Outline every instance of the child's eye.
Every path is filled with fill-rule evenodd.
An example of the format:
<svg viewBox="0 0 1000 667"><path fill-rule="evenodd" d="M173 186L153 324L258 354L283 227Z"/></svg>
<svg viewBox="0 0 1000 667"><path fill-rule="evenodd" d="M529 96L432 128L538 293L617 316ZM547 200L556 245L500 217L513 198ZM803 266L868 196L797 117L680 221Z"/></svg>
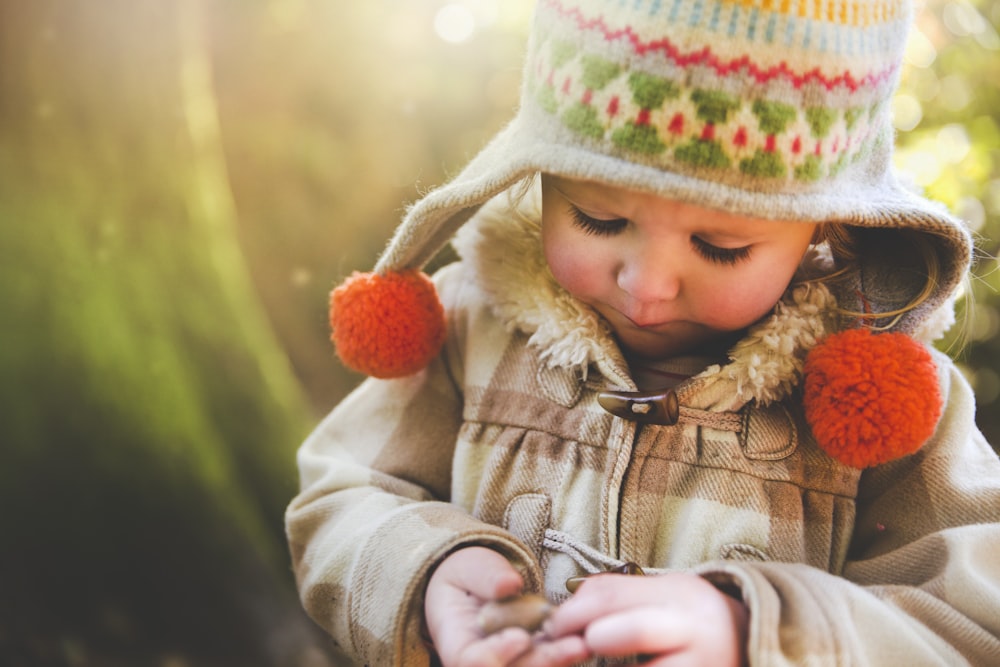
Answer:
<svg viewBox="0 0 1000 667"><path fill-rule="evenodd" d="M734 265L749 258L751 250L751 246L747 246L734 248L721 248L711 244L696 236L692 236L692 243L696 251L703 257L712 262L725 265Z"/></svg>
<svg viewBox="0 0 1000 667"><path fill-rule="evenodd" d="M622 230L629 222L625 219L599 219L589 216L576 207L571 205L570 211L573 222L586 233L601 236L611 236L616 234Z"/></svg>

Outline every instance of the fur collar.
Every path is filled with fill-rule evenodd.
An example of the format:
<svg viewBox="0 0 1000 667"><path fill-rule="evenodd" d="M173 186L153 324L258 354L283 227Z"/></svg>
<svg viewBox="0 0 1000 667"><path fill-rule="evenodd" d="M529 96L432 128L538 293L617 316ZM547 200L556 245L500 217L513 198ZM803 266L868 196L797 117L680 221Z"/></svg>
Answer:
<svg viewBox="0 0 1000 667"><path fill-rule="evenodd" d="M492 310L510 331L522 331L549 367L577 370L584 378L591 364L603 372L625 366L608 325L597 313L568 294L551 276L540 246L540 198L535 187L512 211L508 194L502 194L484 206L456 235L453 244L492 302ZM835 299L821 282L799 284L789 289L771 313L748 330L747 335L730 350L728 364L709 367L694 380L733 410L751 400L764 404L783 399L798 385L806 353L834 326ZM803 273L818 274L830 261L819 252L811 251L803 263Z"/></svg>

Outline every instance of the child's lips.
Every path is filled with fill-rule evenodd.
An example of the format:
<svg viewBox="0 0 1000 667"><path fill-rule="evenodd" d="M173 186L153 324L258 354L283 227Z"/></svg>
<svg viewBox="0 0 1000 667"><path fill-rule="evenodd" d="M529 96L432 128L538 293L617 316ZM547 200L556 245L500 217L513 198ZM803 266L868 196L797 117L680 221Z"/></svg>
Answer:
<svg viewBox="0 0 1000 667"><path fill-rule="evenodd" d="M674 320L637 320L623 314L621 315L634 327L641 330L654 330L664 328L674 323Z"/></svg>
<svg viewBox="0 0 1000 667"><path fill-rule="evenodd" d="M665 318L658 316L650 317L634 312L630 315L623 310L606 303L603 309L605 316L609 318L614 326L631 329L639 331L655 333L673 328L686 321L675 317Z"/></svg>

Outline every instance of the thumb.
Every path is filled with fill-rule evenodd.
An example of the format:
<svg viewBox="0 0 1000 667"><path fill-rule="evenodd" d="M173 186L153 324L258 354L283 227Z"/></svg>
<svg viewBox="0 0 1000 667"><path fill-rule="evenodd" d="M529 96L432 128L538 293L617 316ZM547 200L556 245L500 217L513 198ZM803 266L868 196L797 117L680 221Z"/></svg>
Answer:
<svg viewBox="0 0 1000 667"><path fill-rule="evenodd" d="M489 600L507 597L520 593L524 584L522 576L503 555L492 549L476 546L461 549L455 552L440 565L448 568L448 577L454 585L473 594L478 598Z"/></svg>

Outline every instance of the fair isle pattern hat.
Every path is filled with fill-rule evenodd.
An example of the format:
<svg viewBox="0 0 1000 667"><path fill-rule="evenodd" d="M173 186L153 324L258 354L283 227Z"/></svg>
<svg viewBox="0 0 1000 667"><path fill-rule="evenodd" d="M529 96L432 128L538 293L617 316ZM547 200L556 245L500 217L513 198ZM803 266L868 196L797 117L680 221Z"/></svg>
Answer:
<svg viewBox="0 0 1000 667"><path fill-rule="evenodd" d="M538 171L638 190L744 215L782 220L845 222L879 238L866 246L876 267L892 254L899 262L911 261L882 229L937 235L941 270L934 295L895 324L898 331L912 331L955 290L968 267L972 244L967 230L944 209L899 184L891 164L894 134L889 105L897 84L912 11L908 0L538 0L525 64L520 108L514 120L452 180L412 206L371 274L354 274L331 295L333 338L344 364L375 377L399 377L419 371L435 356L444 336L443 315L432 286L419 271L486 200ZM863 306L883 313L913 296L888 292L885 300L867 300Z"/></svg>

